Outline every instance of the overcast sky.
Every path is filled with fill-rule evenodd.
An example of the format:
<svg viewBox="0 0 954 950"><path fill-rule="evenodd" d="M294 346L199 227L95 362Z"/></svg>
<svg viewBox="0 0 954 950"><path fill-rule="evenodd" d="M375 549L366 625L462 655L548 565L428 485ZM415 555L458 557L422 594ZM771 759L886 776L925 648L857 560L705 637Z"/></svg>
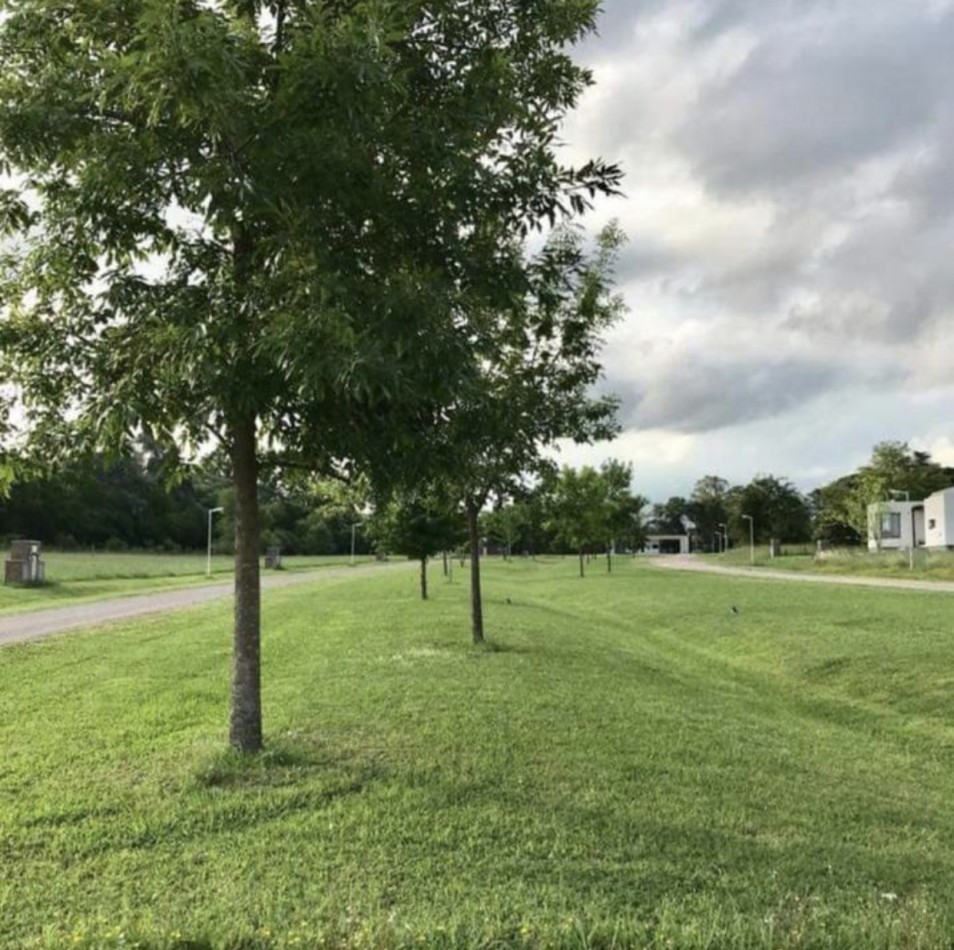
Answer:
<svg viewBox="0 0 954 950"><path fill-rule="evenodd" d="M805 491L863 464L877 440L900 439L954 465L954 48L954 0L605 0L599 33L576 51L597 79L565 129L566 152L575 159L597 155L623 165L626 197L601 204L587 222L591 229L616 216L630 238L616 275L630 312L610 336L604 358L607 388L622 397L624 434L613 445L563 449L562 460L576 465L615 456L634 463L637 489L656 500L690 492L697 477L715 473L740 483L761 472L788 477Z"/></svg>

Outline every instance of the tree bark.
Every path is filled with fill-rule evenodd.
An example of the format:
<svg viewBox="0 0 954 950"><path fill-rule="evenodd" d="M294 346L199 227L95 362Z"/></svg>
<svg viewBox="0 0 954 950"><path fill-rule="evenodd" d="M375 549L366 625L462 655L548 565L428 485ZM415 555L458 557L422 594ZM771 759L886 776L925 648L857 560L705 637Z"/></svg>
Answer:
<svg viewBox="0 0 954 950"><path fill-rule="evenodd" d="M480 582L480 543L478 525L479 506L472 502L467 502L467 515L471 552L471 601L472 635L474 644L485 642L484 631Z"/></svg>
<svg viewBox="0 0 954 950"><path fill-rule="evenodd" d="M231 427L233 479L235 492L235 593L233 651L229 740L232 746L243 753L255 753L262 749L262 732L260 666L260 589L258 539L258 501L257 494L258 470L255 417L250 414L235 421Z"/></svg>
<svg viewBox="0 0 954 950"><path fill-rule="evenodd" d="M421 596L423 600L428 600L427 581L427 558L423 556L420 560L420 582Z"/></svg>

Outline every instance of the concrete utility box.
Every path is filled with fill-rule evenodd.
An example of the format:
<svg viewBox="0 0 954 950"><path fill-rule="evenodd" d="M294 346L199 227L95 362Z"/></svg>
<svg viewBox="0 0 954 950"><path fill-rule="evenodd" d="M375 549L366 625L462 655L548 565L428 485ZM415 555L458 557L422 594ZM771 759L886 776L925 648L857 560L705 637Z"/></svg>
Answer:
<svg viewBox="0 0 954 950"><path fill-rule="evenodd" d="M45 566L40 557L41 549L41 542L32 540L16 540L11 543L11 556L5 563L5 585L18 584L42 584L45 579Z"/></svg>

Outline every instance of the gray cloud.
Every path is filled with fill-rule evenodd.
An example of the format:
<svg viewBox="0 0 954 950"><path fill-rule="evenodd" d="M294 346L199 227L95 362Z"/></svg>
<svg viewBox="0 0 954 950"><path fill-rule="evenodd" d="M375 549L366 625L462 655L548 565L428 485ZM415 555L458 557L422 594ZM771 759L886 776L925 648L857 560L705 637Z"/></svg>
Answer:
<svg viewBox="0 0 954 950"><path fill-rule="evenodd" d="M925 134L938 115L952 86L951 48L954 41L954 16L934 18L912 15L908 4L896 4L890 12L885 5L881 16L836 17L831 20L798 17L763 34L741 67L722 82L706 88L679 133L678 144L710 188L733 193L823 186L833 175L848 173L856 163L905 145L914 135Z"/></svg>
<svg viewBox="0 0 954 950"><path fill-rule="evenodd" d="M758 362L728 358L716 349L707 354L670 353L666 356L646 354L647 361L637 376L611 374L606 383L621 397L623 423L640 429L666 428L678 432L704 432L780 414L813 399L828 389L840 371L836 366L802 359L779 357Z"/></svg>

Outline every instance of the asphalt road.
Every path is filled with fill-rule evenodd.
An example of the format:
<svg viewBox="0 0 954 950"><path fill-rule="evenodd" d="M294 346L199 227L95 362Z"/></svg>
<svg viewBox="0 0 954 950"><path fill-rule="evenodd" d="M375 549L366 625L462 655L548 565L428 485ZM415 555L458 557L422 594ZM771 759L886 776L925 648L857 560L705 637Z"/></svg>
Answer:
<svg viewBox="0 0 954 950"><path fill-rule="evenodd" d="M954 582L942 581L908 580L897 578L845 575L824 574L735 566L723 566L702 560L694 555L661 555L650 560L653 566L671 570L692 571L770 580L888 588L926 592L954 592Z"/></svg>
<svg viewBox="0 0 954 950"><path fill-rule="evenodd" d="M39 610L0 617L0 646L94 626L138 616L188 608L233 595L234 585L232 579L228 581L199 587L160 591L43 610ZM316 584L334 578L366 576L414 565L408 561L398 561L385 564L364 565L359 568L324 568L298 573L262 574L262 591L306 583Z"/></svg>

